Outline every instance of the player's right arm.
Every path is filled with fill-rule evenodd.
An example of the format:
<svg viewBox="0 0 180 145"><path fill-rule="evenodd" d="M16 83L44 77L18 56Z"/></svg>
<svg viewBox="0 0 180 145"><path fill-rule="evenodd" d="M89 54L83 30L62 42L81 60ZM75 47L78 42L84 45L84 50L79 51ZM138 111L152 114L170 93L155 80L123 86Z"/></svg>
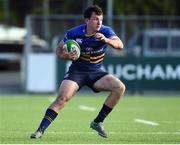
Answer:
<svg viewBox="0 0 180 145"><path fill-rule="evenodd" d="M76 51L75 51L68 53L66 49L64 47L64 41L62 40L61 39L60 44L59 42L57 49L56 47L56 52L57 56L61 58L62 59L69 60L73 60L76 56Z"/></svg>

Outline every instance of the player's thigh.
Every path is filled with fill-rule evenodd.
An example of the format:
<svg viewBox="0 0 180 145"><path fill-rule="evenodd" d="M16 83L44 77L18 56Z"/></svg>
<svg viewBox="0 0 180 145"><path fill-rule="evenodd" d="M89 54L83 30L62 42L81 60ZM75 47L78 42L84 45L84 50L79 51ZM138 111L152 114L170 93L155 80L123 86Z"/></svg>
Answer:
<svg viewBox="0 0 180 145"><path fill-rule="evenodd" d="M61 84L59 89L58 96L65 96L69 98L71 97L78 91L79 87L77 83L73 81L69 80L63 80Z"/></svg>
<svg viewBox="0 0 180 145"><path fill-rule="evenodd" d="M119 88L124 87L124 84L116 77L110 74L106 75L97 81L95 83L93 86L96 90L101 91L113 91L115 89Z"/></svg>

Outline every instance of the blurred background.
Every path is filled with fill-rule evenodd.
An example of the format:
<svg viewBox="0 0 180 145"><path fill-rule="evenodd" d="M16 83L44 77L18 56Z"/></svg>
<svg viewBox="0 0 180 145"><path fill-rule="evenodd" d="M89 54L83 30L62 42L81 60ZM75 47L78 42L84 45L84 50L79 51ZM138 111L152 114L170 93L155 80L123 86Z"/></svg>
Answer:
<svg viewBox="0 0 180 145"><path fill-rule="evenodd" d="M82 13L87 6L94 4L101 6L104 12L104 24L111 26L122 40L125 46L124 51L119 51L115 50L110 47L107 48L107 55L104 62L103 68L110 73L114 74L126 84L128 93L138 93L143 94L147 92L153 93L158 92L165 94L170 93L177 94L180 90L180 8L180 1L172 0L84 0L77 0L79 1L70 0L0 0L0 93L55 93L57 90L66 70L71 62L61 60L56 57L55 50L59 40L69 28L84 23Z"/></svg>

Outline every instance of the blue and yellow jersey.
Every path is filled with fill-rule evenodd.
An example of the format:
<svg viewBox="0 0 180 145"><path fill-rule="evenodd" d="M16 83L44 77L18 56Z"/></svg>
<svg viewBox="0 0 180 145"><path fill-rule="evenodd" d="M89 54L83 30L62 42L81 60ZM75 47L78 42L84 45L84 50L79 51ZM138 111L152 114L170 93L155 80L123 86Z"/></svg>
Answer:
<svg viewBox="0 0 180 145"><path fill-rule="evenodd" d="M99 69L100 69L103 60L105 55L105 50L107 46L107 44L103 43L103 42L96 39L94 35L87 35L86 32L86 24L84 24L72 28L69 30L67 32L64 37L64 42L68 40L68 39L72 39L78 42L81 48L81 54L79 59L75 61L73 61L71 67L86 71L93 71ZM109 38L116 35L113 30L109 27L104 25L102 25L99 31L99 33L102 33L105 37Z"/></svg>

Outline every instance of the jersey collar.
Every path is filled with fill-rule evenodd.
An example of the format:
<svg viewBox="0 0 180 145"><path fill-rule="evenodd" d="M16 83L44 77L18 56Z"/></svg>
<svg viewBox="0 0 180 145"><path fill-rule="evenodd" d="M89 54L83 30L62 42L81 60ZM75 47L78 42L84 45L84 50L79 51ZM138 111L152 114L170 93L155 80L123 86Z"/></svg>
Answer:
<svg viewBox="0 0 180 145"><path fill-rule="evenodd" d="M98 32L91 34L87 34L87 25L85 24L83 32L85 33L83 34L87 37L91 37L96 35L95 34Z"/></svg>

